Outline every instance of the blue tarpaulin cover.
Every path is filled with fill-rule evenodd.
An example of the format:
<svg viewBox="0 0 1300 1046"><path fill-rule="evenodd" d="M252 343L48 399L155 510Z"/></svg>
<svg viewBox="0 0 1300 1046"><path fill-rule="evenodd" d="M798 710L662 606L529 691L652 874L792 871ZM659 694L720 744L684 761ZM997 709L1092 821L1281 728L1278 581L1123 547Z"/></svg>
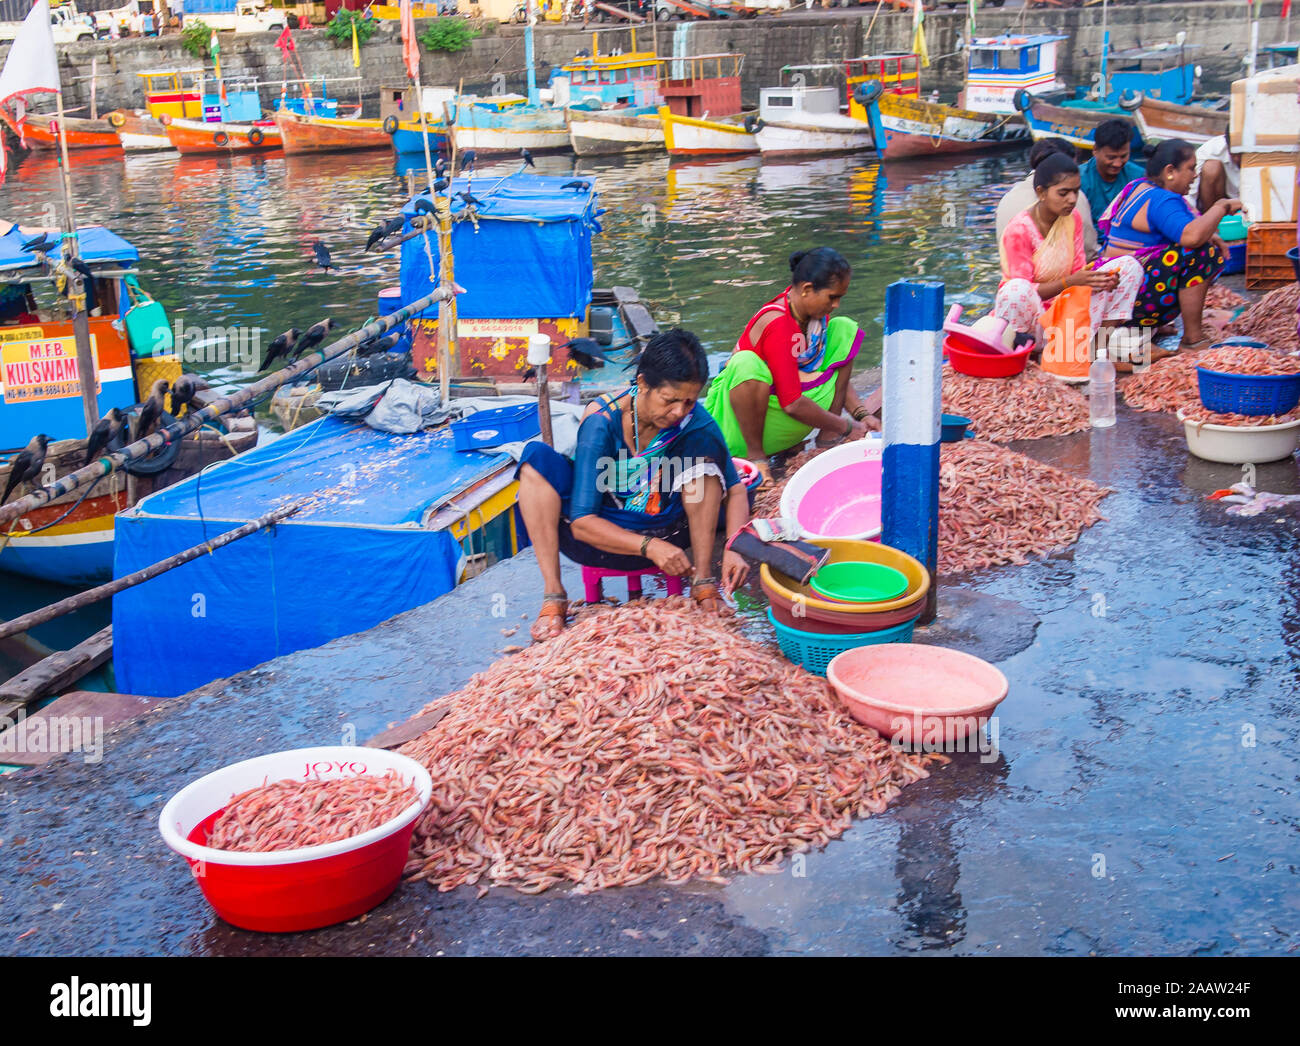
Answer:
<svg viewBox="0 0 1300 1046"><path fill-rule="evenodd" d="M108 261L135 262L139 260L139 254L135 247L126 240L102 226L92 226L79 229L79 247L82 258L91 263ZM22 244L40 235L39 231L23 233L15 224L0 239L0 269L39 264L36 255L22 250ZM57 244L61 238L61 232L51 232L47 238ZM59 252L56 246L53 250L53 257L57 258Z"/></svg>
<svg viewBox="0 0 1300 1046"><path fill-rule="evenodd" d="M451 186L453 218L467 206L455 193L467 191L479 200L477 229L472 221L456 221L452 234L455 281L467 291L456 299L460 319L509 319L585 317L593 283L591 239L600 226L596 220L594 181L585 177L588 188L561 188L575 178L520 174L499 178L481 175L470 180L458 177ZM429 251L422 236L402 243L401 282L403 304L412 302L436 289L438 252L435 233L429 232ZM408 220L416 214L415 203L426 196L408 202L402 213ZM430 252L436 265L431 277L429 261ZM437 316L435 306L426 315Z"/></svg>
<svg viewBox="0 0 1300 1046"><path fill-rule="evenodd" d="M420 522L430 513L512 459L503 453L456 452L449 429L398 436L329 416L147 498L116 520L114 576L118 578L306 497L309 506L286 521L243 538L113 597L115 681L122 692L173 697L281 655L363 630L453 589L463 551L451 532L423 530Z"/></svg>

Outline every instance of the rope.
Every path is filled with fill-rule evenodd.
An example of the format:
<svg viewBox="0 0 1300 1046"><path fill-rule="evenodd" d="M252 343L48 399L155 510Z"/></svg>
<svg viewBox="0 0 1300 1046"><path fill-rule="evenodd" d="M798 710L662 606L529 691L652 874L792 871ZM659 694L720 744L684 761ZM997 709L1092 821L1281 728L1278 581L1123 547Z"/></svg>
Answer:
<svg viewBox="0 0 1300 1046"><path fill-rule="evenodd" d="M27 536L38 533L56 526L74 512L86 499L104 477L101 476L88 486L79 498L70 506L68 510L54 520L39 527L26 530L10 530L4 533L4 542L0 544L0 550L4 549L12 537L20 535Z"/></svg>

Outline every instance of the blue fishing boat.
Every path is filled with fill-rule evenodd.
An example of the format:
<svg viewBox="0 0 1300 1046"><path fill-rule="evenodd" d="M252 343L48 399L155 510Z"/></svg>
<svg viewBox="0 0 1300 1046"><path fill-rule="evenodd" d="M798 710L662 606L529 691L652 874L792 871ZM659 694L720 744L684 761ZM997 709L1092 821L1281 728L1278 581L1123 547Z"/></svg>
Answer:
<svg viewBox="0 0 1300 1046"><path fill-rule="evenodd" d="M22 245L46 233L51 244L58 244L59 232L9 225L0 237L0 487L7 482L12 458L38 433L49 438L41 481L48 483L84 465L87 437L80 370L70 305L51 290L48 264ZM77 232L80 255L91 271L88 323L98 414L127 409L144 398L155 380L173 381L181 375L181 357L171 352L171 331L162 307L140 289L135 273L140 254L131 243L105 227L88 226ZM0 570L70 585L104 582L111 576L114 541L114 514L129 505L127 475L114 472L91 487L56 499L0 529ZM250 418L238 432L182 441L138 477L137 485L144 493L256 443L257 431ZM30 489L21 484L14 497Z"/></svg>
<svg viewBox="0 0 1300 1046"><path fill-rule="evenodd" d="M633 288L596 289L591 240L600 231L596 180L518 173L499 178L457 178L450 187L453 224L451 240L456 282L467 289L457 297L457 347L449 380L497 385L521 382L528 367L527 350L530 335L549 334L553 344L551 376L581 383L608 380L635 348L658 329ZM401 302L406 305L426 295L438 285L437 250L430 234L431 245L418 236L401 244ZM421 380L437 377L437 318L433 312L411 321L412 361ZM584 366L568 352L567 343L577 337L594 338L601 352L613 357L605 367ZM417 197L404 208L407 226L429 199ZM468 192L478 201L471 220L460 192Z"/></svg>
<svg viewBox="0 0 1300 1046"><path fill-rule="evenodd" d="M1057 77L1057 45L1068 37L1057 34L1004 35L972 39L968 50L965 92L957 103L972 111L1011 115L1016 113L1015 96L1022 90L1036 96L1063 92L1066 84Z"/></svg>
<svg viewBox="0 0 1300 1046"><path fill-rule="evenodd" d="M396 435L330 416L321 419L187 481L145 498L118 518L114 574L119 577L291 503L307 501L300 513L113 598L114 658L117 686L122 691L172 697L275 657L365 629L450 591L459 581L528 544L517 513L513 458L502 452L457 451L450 428ZM159 627L163 607L184 607L183 613L166 612L166 628Z"/></svg>

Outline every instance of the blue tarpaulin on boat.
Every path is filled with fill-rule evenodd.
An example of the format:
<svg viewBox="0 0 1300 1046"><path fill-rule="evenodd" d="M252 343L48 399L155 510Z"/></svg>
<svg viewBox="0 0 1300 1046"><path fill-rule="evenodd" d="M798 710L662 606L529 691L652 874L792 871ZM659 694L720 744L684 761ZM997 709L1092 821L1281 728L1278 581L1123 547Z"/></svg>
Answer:
<svg viewBox="0 0 1300 1046"><path fill-rule="evenodd" d="M135 247L120 236L101 226L92 226L79 229L79 248L82 258L89 262L115 261L120 262L135 262L139 260L139 254ZM0 269L11 268L39 264L35 253L23 251L22 244L40 235L39 232L22 232L15 224L0 239ZM62 236L59 232L51 232L48 239L57 244ZM57 258L58 250L54 247L54 253Z"/></svg>
<svg viewBox="0 0 1300 1046"><path fill-rule="evenodd" d="M279 656L366 629L453 589L460 573L463 550L451 532L423 529L426 516L512 460L502 453L455 452L450 429L397 436L330 416L146 498L116 520L114 576L119 578L286 505L308 498L308 506L292 518L244 538L113 597L114 661L118 689L128 693L172 697Z"/></svg>
<svg viewBox="0 0 1300 1046"><path fill-rule="evenodd" d="M451 188L453 217L464 211L466 204L454 193L469 192L478 200L478 222L459 221L453 226L452 247L456 282L466 291L456 299L460 319L585 317L593 282L591 239L598 230L594 181L586 177L587 188L562 188L574 178L520 174L499 178L482 175L470 179L457 178ZM437 286L437 237L430 231L427 250L423 236L402 243L401 266L402 301L407 304L429 293ZM416 213L415 202L427 196L409 202L402 213L409 220ZM431 276L429 260L430 252L435 264ZM436 307L426 314L436 316Z"/></svg>

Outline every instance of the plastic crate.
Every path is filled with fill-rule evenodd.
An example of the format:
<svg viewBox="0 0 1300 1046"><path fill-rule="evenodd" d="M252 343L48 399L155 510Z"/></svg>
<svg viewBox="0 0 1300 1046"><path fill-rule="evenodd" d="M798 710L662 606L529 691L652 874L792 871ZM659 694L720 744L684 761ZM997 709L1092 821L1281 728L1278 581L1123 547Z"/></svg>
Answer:
<svg viewBox="0 0 1300 1046"><path fill-rule="evenodd" d="M1200 401L1205 408L1216 413L1232 413L1250 416L1263 416L1284 414L1295 408L1300 401L1300 375L1274 375L1252 376L1213 371L1199 366L1197 372Z"/></svg>
<svg viewBox="0 0 1300 1046"><path fill-rule="evenodd" d="M469 451L499 446L503 444L531 439L540 433L540 423L537 403L513 406L480 411L451 424L456 451Z"/></svg>
<svg viewBox="0 0 1300 1046"><path fill-rule="evenodd" d="M890 643L911 643L915 619L893 627L874 632L854 634L824 634L807 632L787 626L776 620L770 608L767 615L776 632L779 647L786 658L813 673L825 676L828 664L840 653L863 646Z"/></svg>
<svg viewBox="0 0 1300 1046"><path fill-rule="evenodd" d="M1295 273L1286 252L1297 245L1297 223L1255 223L1248 230L1245 272L1245 286L1251 290L1269 290L1295 282Z"/></svg>

